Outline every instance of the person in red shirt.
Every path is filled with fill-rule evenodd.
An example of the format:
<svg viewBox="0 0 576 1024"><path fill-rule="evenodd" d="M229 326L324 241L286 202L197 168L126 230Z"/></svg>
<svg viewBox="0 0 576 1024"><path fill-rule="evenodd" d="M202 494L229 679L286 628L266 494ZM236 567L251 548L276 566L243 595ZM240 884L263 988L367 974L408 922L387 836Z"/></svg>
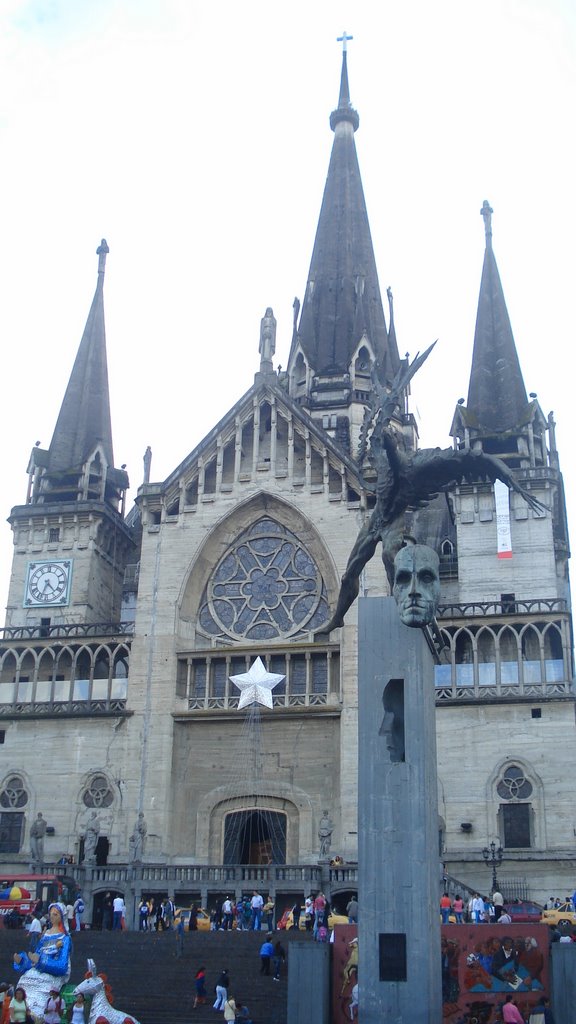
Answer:
<svg viewBox="0 0 576 1024"><path fill-rule="evenodd" d="M452 903L448 893L444 891L444 893L440 900L440 905L442 916L442 924L448 924L449 920L450 910L452 906Z"/></svg>
<svg viewBox="0 0 576 1024"><path fill-rule="evenodd" d="M455 914L456 918L456 923L461 924L463 923L464 902L461 896L457 895L453 903L453 910Z"/></svg>

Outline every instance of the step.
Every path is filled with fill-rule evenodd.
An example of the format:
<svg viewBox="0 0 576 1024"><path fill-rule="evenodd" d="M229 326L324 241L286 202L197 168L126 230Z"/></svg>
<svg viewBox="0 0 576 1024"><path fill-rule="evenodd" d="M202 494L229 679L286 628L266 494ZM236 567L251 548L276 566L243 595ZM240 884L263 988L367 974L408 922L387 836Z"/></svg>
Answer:
<svg viewBox="0 0 576 1024"><path fill-rule="evenodd" d="M308 937L302 932L275 932L273 942L280 938L286 951L287 959L279 982L260 974L259 949L265 938L265 932L193 932L184 934L183 957L176 957L176 933L100 932L87 930L72 936L73 946L71 983L78 984L85 975L87 957L94 959L98 972L105 973L112 988L114 1007L137 1018L143 1024L188 1024L222 1020L223 1016L212 1009L215 982L223 969L228 968L231 981L229 995L249 1006L251 1019L257 1024L286 1024L287 971L291 941ZM27 948L27 939L22 931L0 930L0 980L13 984L20 977L11 966L13 952ZM206 1005L193 1010L195 973L199 966L206 967L206 986L208 998Z"/></svg>

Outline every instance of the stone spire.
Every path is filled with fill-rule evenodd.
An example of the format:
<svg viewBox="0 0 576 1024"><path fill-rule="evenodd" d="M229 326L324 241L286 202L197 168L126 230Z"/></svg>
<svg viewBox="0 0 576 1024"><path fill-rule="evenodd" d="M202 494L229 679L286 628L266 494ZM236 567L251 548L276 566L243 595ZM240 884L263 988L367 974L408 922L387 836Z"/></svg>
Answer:
<svg viewBox="0 0 576 1024"><path fill-rule="evenodd" d="M80 474L87 459L99 444L109 467L113 467L113 453L106 348L103 295L106 258L109 249L104 238L97 250L98 258L98 275L96 289L82 338L64 397L50 446L47 471L48 475L59 474Z"/></svg>
<svg viewBox="0 0 576 1024"><path fill-rule="evenodd" d="M501 433L518 427L526 418L528 401L499 274L492 246L492 210L488 202L484 201L481 211L485 227L486 245L479 297L467 407L469 423L475 422L481 433Z"/></svg>
<svg viewBox="0 0 576 1024"><path fill-rule="evenodd" d="M350 102L346 47L343 51L338 107L330 115L330 124L335 135L299 325L294 337L292 354L299 343L312 370L325 377L338 376L348 372L354 352L363 337L367 338L381 366L384 378L392 378L399 366L398 350L394 340L388 336L354 138L360 119Z"/></svg>

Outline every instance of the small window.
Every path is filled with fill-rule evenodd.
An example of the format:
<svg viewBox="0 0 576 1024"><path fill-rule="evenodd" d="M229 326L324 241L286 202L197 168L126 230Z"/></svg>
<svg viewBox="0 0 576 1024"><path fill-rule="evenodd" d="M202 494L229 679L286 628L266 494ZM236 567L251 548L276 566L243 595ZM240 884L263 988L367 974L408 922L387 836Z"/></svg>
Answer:
<svg viewBox="0 0 576 1024"><path fill-rule="evenodd" d="M514 614L516 611L516 602L515 593L501 593L502 614Z"/></svg>
<svg viewBox="0 0 576 1024"><path fill-rule="evenodd" d="M40 637L48 637L50 632L51 619L48 617L42 617L40 621Z"/></svg>
<svg viewBox="0 0 576 1024"><path fill-rule="evenodd" d="M541 719L542 715L542 709L540 708L532 708L531 711L531 715L532 719Z"/></svg>
<svg viewBox="0 0 576 1024"><path fill-rule="evenodd" d="M4 808L16 809L25 806L28 800L28 795L25 789L23 781L21 777L15 775L9 777L5 783L0 794L0 806Z"/></svg>
<svg viewBox="0 0 576 1024"><path fill-rule="evenodd" d="M0 730L0 745L5 743L5 730Z"/></svg>
<svg viewBox="0 0 576 1024"><path fill-rule="evenodd" d="M88 786L83 795L83 802L88 807L109 807L113 802L114 796L107 778L99 774L95 774L91 779Z"/></svg>
<svg viewBox="0 0 576 1024"><path fill-rule="evenodd" d="M49 543L55 543L60 541L60 527L54 528L49 528Z"/></svg>
<svg viewBox="0 0 576 1024"><path fill-rule="evenodd" d="M531 848L531 831L530 826L531 804L509 804L501 805L502 818L504 834L504 848Z"/></svg>
<svg viewBox="0 0 576 1024"><path fill-rule="evenodd" d="M19 853L22 841L24 822L24 814L20 812L0 812L0 853Z"/></svg>

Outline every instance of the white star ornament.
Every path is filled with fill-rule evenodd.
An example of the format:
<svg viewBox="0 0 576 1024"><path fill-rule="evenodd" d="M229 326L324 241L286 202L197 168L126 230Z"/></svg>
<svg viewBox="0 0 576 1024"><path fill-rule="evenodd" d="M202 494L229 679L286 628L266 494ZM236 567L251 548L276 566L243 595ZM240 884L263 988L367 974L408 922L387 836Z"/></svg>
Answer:
<svg viewBox="0 0 576 1024"><path fill-rule="evenodd" d="M228 677L241 692L238 706L239 710L251 704L258 703L273 709L272 689L286 677L284 675L271 673L267 671L259 656L253 663L247 673L232 676Z"/></svg>

